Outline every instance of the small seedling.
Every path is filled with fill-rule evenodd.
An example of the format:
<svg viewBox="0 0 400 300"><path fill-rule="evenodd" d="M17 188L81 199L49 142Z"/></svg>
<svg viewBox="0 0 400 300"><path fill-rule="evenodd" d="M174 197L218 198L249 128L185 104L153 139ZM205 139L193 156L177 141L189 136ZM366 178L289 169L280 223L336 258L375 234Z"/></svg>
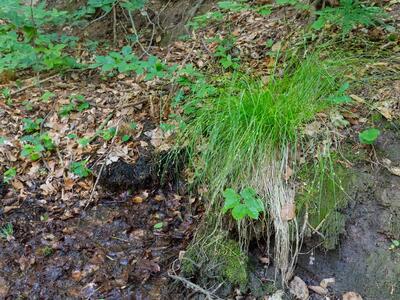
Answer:
<svg viewBox="0 0 400 300"><path fill-rule="evenodd" d="M9 169L3 174L4 178L3 179L5 183L9 183L16 175L16 169L17 168L13 167Z"/></svg>
<svg viewBox="0 0 400 300"><path fill-rule="evenodd" d="M157 230L162 228L164 226L163 222L158 222L160 223L156 223L154 226L154 229L158 229Z"/></svg>
<svg viewBox="0 0 400 300"><path fill-rule="evenodd" d="M90 169L86 167L87 161L88 160L83 160L85 161L73 162L71 163L69 168L71 172L81 178L84 178L90 175L91 174L91 170Z"/></svg>
<svg viewBox="0 0 400 300"><path fill-rule="evenodd" d="M253 189L248 187L243 189L239 194L234 190L230 188L226 189L223 194L225 201L223 211L225 214L229 209L233 209L231 210L232 216L235 220L239 221L247 217L254 219L258 219L260 213L264 211L264 207L261 199L257 197L256 193Z"/></svg>
<svg viewBox="0 0 400 300"><path fill-rule="evenodd" d="M392 240L392 242L390 246L389 245L389 250L394 250L400 248L400 240Z"/></svg>
<svg viewBox="0 0 400 300"><path fill-rule="evenodd" d="M42 122L43 122L43 119L39 118L35 120L29 119L30 118L26 118L22 119L23 124L24 122L23 129L27 134L35 132L39 130Z"/></svg>
<svg viewBox="0 0 400 300"><path fill-rule="evenodd" d="M35 161L42 157L42 153L46 151L51 151L55 149L55 145L53 141L48 133L43 133L45 134L39 135L37 134L25 136L21 139L23 141L28 143L24 144L21 152L21 156L24 157L28 157L30 160Z"/></svg>
<svg viewBox="0 0 400 300"><path fill-rule="evenodd" d="M378 129L374 128L370 128L370 129L365 130L360 133L359 134L359 139L362 144L365 144L369 145L374 144L375 140L376 141L380 134L380 132Z"/></svg>
<svg viewBox="0 0 400 300"><path fill-rule="evenodd" d="M8 224L1 228L0 231L0 237L8 241L10 241L14 239L13 234L14 233L13 229L13 225L10 223L8 223Z"/></svg>
<svg viewBox="0 0 400 300"><path fill-rule="evenodd" d="M109 141L110 140L114 137L116 133L116 129L115 127L111 127L111 128L104 130L103 129L100 133L102 137L105 141Z"/></svg>
<svg viewBox="0 0 400 300"><path fill-rule="evenodd" d="M336 93L336 94L328 98L328 99L331 103L336 104L348 103L352 101L350 97L344 93L347 91L350 86L351 85L347 82L345 82L339 89Z"/></svg>
<svg viewBox="0 0 400 300"><path fill-rule="evenodd" d="M131 136L130 135L126 135L126 134L121 137L122 142L128 142L130 140Z"/></svg>
<svg viewBox="0 0 400 300"><path fill-rule="evenodd" d="M41 96L41 100L45 102L49 102L55 95L54 93L47 91Z"/></svg>

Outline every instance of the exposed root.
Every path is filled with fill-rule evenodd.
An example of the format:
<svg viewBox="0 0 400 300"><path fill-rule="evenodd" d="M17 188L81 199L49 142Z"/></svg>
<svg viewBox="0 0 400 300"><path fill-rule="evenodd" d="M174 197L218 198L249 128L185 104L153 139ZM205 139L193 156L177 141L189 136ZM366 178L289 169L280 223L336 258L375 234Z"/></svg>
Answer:
<svg viewBox="0 0 400 300"><path fill-rule="evenodd" d="M283 208L294 205L295 190L285 180L283 175L288 167L288 160L289 152L286 148L282 155L281 161L275 160L266 161L262 166L258 166L255 172L254 180L253 184L259 194L264 198L266 202L265 206L269 214L269 226L273 225L273 230L275 238L274 255L274 260L281 275L284 285L292 277L301 243L304 230L299 231L299 227L296 218L287 220L282 212Z"/></svg>
<svg viewBox="0 0 400 300"><path fill-rule="evenodd" d="M168 275L169 277L175 280L177 280L183 283L186 287L191 289L197 292L199 292L205 295L207 297L205 298L211 300L218 299L216 300L221 300L223 299L214 294L222 285L223 284L217 285L219 286L212 291L209 291L192 282L185 278L180 276L169 274Z"/></svg>

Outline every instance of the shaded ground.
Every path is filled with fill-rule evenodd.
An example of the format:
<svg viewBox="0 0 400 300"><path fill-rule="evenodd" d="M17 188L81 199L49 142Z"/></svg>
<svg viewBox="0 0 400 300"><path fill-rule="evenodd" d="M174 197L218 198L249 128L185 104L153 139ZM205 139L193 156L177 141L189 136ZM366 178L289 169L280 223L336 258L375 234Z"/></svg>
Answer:
<svg viewBox="0 0 400 300"><path fill-rule="evenodd" d="M392 174L385 168L381 166L372 167L363 165L353 169L353 181L350 185L350 202L346 212L347 219L345 233L337 249L326 252L322 250L308 246L303 249L304 254L299 256L298 274L310 285L317 285L325 278L335 278L336 282L332 287L331 291L335 294L342 294L349 291L358 291L366 299L376 300L381 299L400 299L400 254L398 250L390 250L391 240L399 239L400 233L399 221L400 211L400 177ZM399 164L400 143L399 132L395 133L390 131L382 135L378 144L378 148L381 153L378 158L389 157L394 163ZM397 137L393 141L390 137ZM316 296L315 299L323 299Z"/></svg>
<svg viewBox="0 0 400 300"><path fill-rule="evenodd" d="M69 217L63 217L57 212L50 212L45 205L41 205L39 200L26 200L22 206L2 216L2 221L14 224L14 239L9 242L1 242L0 263L0 292L2 296L7 295L13 299L18 298L40 299L95 298L119 299L123 297L134 299L157 299L161 297L167 281L166 273L171 263L190 240L196 219L185 204L189 199L173 194L159 194L150 196L141 203L136 199L126 195L101 201L94 207L85 211L71 211ZM153 224L164 223L161 229L155 229Z"/></svg>
<svg viewBox="0 0 400 300"><path fill-rule="evenodd" d="M8 187L0 184L0 227L10 224L14 227L13 238L0 240L0 298L59 299L73 298L144 299L175 298L165 290L168 280L167 273L172 263L188 245L202 212L196 200L168 186L163 191L153 187L111 194L94 186L95 177L80 179L68 172L69 162L88 159L92 168L98 171L103 161L123 160L133 164L141 153L153 149L168 149L168 135L157 126L168 115L169 107L160 107L161 101L170 102L174 89L169 83L157 80L145 82L139 77L120 76L103 80L87 72L67 74L16 96L11 107L0 101L0 135L8 140L0 148L0 163L4 167L18 166L18 174ZM381 166L361 165L355 168L357 176L351 196L346 233L338 250L326 253L318 250L305 249L306 254L300 256L299 275L309 284L317 284L322 278L335 277L337 284L329 291L337 295L350 290L358 291L369 299L398 299L400 273L398 268L399 252L387 251L391 239L399 239L399 215L400 179ZM240 56L244 65L265 77L275 63L271 47L265 43L272 39L275 50L289 36L294 39L303 32L292 32L308 23L308 16L299 14L293 8L275 9L272 14L264 17L252 12L228 15L228 22L211 26L198 32L196 38L185 42L179 41L165 48L153 47L151 51L169 62L192 63L201 70L207 70L215 59L213 55L217 45L211 38L233 36L237 39L232 53ZM45 154L41 160L34 163L20 157L20 139L23 134L22 118L45 118L41 131L49 132L57 143L58 151ZM69 135L75 135L79 138L92 137L104 122L106 128L117 127L133 136L126 144L119 139L106 141L97 136L88 147L81 147ZM391 128L378 144L379 158L388 158L395 164L400 164L398 131ZM71 94L82 94L90 104L90 110L70 114L67 118L61 118L58 113L62 105L69 103ZM386 106L381 102L400 99L394 91L395 82L386 82L380 87L386 96L379 100L378 110L382 115ZM356 109L346 116L357 132L363 127ZM56 94L51 102L45 103L39 98L47 90ZM379 65L371 67L373 71L380 68L394 69L392 62L382 61ZM388 103L391 113L400 107L396 101ZM371 100L378 87L368 86L371 90L367 95ZM260 274L268 282L274 279L272 274L264 274ZM182 20L180 16L170 16L177 24ZM134 121L138 127L132 131L127 128ZM315 260L313 265L309 264L311 254ZM255 282L253 294L260 289ZM269 291L262 291L260 298ZM394 13L400 10L395 5Z"/></svg>

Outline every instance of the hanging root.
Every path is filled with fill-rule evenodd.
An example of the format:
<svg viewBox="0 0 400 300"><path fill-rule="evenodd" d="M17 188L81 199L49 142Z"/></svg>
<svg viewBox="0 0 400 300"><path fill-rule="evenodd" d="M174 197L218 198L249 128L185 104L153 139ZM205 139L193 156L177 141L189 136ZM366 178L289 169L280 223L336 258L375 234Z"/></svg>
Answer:
<svg viewBox="0 0 400 300"><path fill-rule="evenodd" d="M274 260L278 271L280 272L283 284L287 284L293 274L302 240L303 233L303 229L299 233L299 227L296 219L294 215L290 216L294 211L294 199L295 193L294 189L285 179L283 175L288 168L288 161L289 151L285 149L280 160L268 160L262 166L258 166L255 172L254 181L253 185L257 191L265 200L265 206L269 216L269 226L272 226L275 237L274 252Z"/></svg>

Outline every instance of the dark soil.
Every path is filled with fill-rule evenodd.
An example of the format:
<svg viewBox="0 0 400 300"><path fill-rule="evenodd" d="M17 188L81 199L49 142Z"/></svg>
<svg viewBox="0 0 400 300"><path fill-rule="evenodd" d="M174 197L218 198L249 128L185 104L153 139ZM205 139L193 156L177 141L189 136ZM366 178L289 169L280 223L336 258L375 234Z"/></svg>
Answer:
<svg viewBox="0 0 400 300"><path fill-rule="evenodd" d="M23 206L5 215L0 215L1 224L11 223L14 227L13 241L0 240L0 298L8 293L8 299L26 298L31 299L97 299L101 298L112 299L148 299L169 298L164 292L165 285L168 280L167 271L181 250L185 248L190 240L197 219L187 206L188 199L174 194L164 194L160 191L150 196L141 203L136 203L126 194L103 200L88 211L71 211L69 217L59 217L57 212L50 212L40 204L40 198L25 201ZM154 225L163 222L162 229L155 229Z"/></svg>
<svg viewBox="0 0 400 300"><path fill-rule="evenodd" d="M302 279L309 285L318 285L322 279L334 277L337 281L331 288L332 295L339 295L349 291L355 291L361 294L367 300L393 299L400 299L400 253L396 250L389 250L392 240L400 238L400 177L393 175L383 167L363 164L358 166L354 169L354 177L349 191L350 201L347 211L346 234L342 237L339 247L333 251L323 251L309 243L300 256L297 272ZM389 158L394 163L400 163L400 142L398 133L394 131L387 131L380 136L377 145L378 159ZM324 299L314 295L315 299Z"/></svg>

